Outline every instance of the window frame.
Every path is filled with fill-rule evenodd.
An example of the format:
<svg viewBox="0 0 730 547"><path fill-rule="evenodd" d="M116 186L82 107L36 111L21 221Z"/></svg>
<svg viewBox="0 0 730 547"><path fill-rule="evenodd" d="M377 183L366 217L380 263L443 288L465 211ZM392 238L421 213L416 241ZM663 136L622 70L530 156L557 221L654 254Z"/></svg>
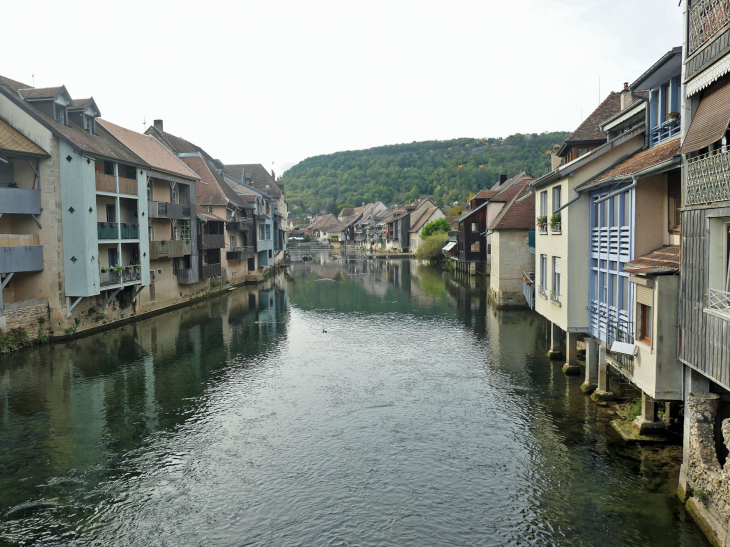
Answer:
<svg viewBox="0 0 730 547"><path fill-rule="evenodd" d="M543 190L540 194L540 216L548 216L548 195L547 190Z"/></svg>
<svg viewBox="0 0 730 547"><path fill-rule="evenodd" d="M552 214L556 214L558 209L562 206L562 185L555 185L552 190Z"/></svg>
<svg viewBox="0 0 730 547"><path fill-rule="evenodd" d="M640 323L639 328L639 340L643 343L647 344L651 346L653 338L653 307L643 304L638 304L639 307L637 315Z"/></svg>
<svg viewBox="0 0 730 547"><path fill-rule="evenodd" d="M562 264L561 257L553 256L552 259L552 291L557 295L561 296L561 284ZM557 272L556 264L560 263L560 272Z"/></svg>

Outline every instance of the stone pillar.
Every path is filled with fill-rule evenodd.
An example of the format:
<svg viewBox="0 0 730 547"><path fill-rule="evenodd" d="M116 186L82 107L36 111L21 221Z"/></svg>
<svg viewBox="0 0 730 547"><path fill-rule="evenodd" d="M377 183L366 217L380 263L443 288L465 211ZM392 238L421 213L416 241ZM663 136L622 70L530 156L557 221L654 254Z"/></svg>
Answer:
<svg viewBox="0 0 730 547"><path fill-rule="evenodd" d="M689 403L690 395L697 396L701 396L709 393L709 379L689 367L684 366L684 398L685 402L683 444L683 461L680 470L678 493L681 500L685 501L690 473L691 461L690 455L692 448L692 425L690 404Z"/></svg>
<svg viewBox="0 0 730 547"><path fill-rule="evenodd" d="M564 374L577 375L580 373L580 368L577 359L577 345L578 333L572 332L566 332L566 361L563 367Z"/></svg>
<svg viewBox="0 0 730 547"><path fill-rule="evenodd" d="M598 346L595 338L589 336L586 340L586 363L585 380L581 387L582 391L589 395L597 388L598 376Z"/></svg>
<svg viewBox="0 0 730 547"><path fill-rule="evenodd" d="M613 400L614 396L612 392L608 391L608 366L606 360L606 352L607 348L604 344L600 344L598 350L598 386L591 396L591 399L600 404L605 404L606 401Z"/></svg>
<svg viewBox="0 0 730 547"><path fill-rule="evenodd" d="M666 429L664 423L656 420L656 403L647 393L642 392L641 414L634 420L634 424L638 427L641 433L656 432Z"/></svg>
<svg viewBox="0 0 730 547"><path fill-rule="evenodd" d="M560 359L564 356L563 355L561 347L562 343L562 329L554 323L550 323L550 349L548 353L548 358L557 360Z"/></svg>

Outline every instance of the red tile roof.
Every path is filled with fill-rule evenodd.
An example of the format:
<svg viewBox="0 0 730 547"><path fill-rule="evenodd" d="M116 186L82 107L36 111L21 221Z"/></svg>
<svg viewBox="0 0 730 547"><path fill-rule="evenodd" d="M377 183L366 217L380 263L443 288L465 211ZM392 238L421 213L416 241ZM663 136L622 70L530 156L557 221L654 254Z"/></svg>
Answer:
<svg viewBox="0 0 730 547"><path fill-rule="evenodd" d="M531 179L525 181L519 185L511 201L503 207L499 214L488 228L491 230L515 230L530 229L535 227L535 193L530 190L529 183Z"/></svg>
<svg viewBox="0 0 730 547"><path fill-rule="evenodd" d="M623 270L633 273L655 274L666 273L675 273L679 271L680 267L680 247L677 245L667 245L654 250L626 264Z"/></svg>
<svg viewBox="0 0 730 547"><path fill-rule="evenodd" d="M609 95L566 140L565 144L569 145L575 143L590 141L606 141L606 135L601 132L599 125L606 120L620 111L621 107L620 93L612 92Z"/></svg>

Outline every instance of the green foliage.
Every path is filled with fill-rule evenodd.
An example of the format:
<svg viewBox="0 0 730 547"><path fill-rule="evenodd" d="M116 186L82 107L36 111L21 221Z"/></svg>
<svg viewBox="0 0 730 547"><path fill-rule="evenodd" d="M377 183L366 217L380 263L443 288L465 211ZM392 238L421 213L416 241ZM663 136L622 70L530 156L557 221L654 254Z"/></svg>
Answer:
<svg viewBox="0 0 730 547"><path fill-rule="evenodd" d="M342 204L337 206L337 211L336 215L339 216L339 215L344 208L354 208L354 205L347 203Z"/></svg>
<svg viewBox="0 0 730 547"><path fill-rule="evenodd" d="M9 331L5 335L0 334L0 354L8 354L18 350L31 344L30 340L26 332L22 329L17 328Z"/></svg>
<svg viewBox="0 0 730 547"><path fill-rule="evenodd" d="M461 216L464 212L464 208L460 205L456 206L455 206L448 210L447 215L447 216L454 217Z"/></svg>
<svg viewBox="0 0 730 547"><path fill-rule="evenodd" d="M421 244L416 253L416 258L424 260L430 260L442 257L443 255L442 250L448 240L448 234L441 232L437 232L432 235L424 239L423 243Z"/></svg>
<svg viewBox="0 0 730 547"><path fill-rule="evenodd" d="M542 230L546 230L548 221L548 219L546 215L543 215L536 217L536 225Z"/></svg>
<svg viewBox="0 0 730 547"><path fill-rule="evenodd" d="M437 205L448 206L455 201L464 202L467 196L491 187L502 173L512 176L524 170L537 177L550 170L550 151L553 145L564 141L568 133L554 132L528 135L518 134L505 138L483 139L486 144L470 138L455 139L447 141L429 141L378 147L365 150L340 152L306 159L285 172L282 179L286 186L287 201L298 204L306 211L314 213L324 209L333 214L338 214L336 203L357 204L380 201L389 204L396 202L402 203L422 196L430 196Z"/></svg>
<svg viewBox="0 0 730 547"><path fill-rule="evenodd" d="M441 218L427 223L423 228L420 237L424 240L428 237L437 232L441 232L448 233L451 228L449 222L445 218Z"/></svg>
<svg viewBox="0 0 730 547"><path fill-rule="evenodd" d="M553 214L550 218L550 226L553 227L561 223L561 213L557 213Z"/></svg>
<svg viewBox="0 0 730 547"><path fill-rule="evenodd" d="M709 502L710 494L708 491L702 490L693 489L692 491L692 495L700 502L704 505L705 505Z"/></svg>
<svg viewBox="0 0 730 547"><path fill-rule="evenodd" d="M627 419L630 421L634 421L641 412L641 400L636 398L633 402L626 407L627 415Z"/></svg>
<svg viewBox="0 0 730 547"><path fill-rule="evenodd" d="M304 235L304 241L306 242L310 242L311 240L311 238L310 234L306 233Z"/></svg>

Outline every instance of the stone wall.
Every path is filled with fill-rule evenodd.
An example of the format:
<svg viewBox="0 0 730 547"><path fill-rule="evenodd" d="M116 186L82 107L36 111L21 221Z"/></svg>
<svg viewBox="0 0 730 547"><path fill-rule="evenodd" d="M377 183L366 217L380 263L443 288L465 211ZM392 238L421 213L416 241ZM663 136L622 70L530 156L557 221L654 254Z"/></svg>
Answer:
<svg viewBox="0 0 730 547"><path fill-rule="evenodd" d="M696 394L690 393L685 404L689 414L690 424L689 444L685 448L688 454L686 471L693 498L688 501L688 508L713 543L722 546L730 545L729 537L730 519L730 457L721 467L715 447L714 424L720 400L719 395L710 393L704 394ZM730 418L722 421L722 432L725 445L730 449Z"/></svg>
<svg viewBox="0 0 730 547"><path fill-rule="evenodd" d="M18 302L5 305L4 309L0 314L0 331L6 332L16 329L20 329L25 331L31 341L37 341L41 336L48 337L50 324L49 317L49 303L47 299L38 299Z"/></svg>

